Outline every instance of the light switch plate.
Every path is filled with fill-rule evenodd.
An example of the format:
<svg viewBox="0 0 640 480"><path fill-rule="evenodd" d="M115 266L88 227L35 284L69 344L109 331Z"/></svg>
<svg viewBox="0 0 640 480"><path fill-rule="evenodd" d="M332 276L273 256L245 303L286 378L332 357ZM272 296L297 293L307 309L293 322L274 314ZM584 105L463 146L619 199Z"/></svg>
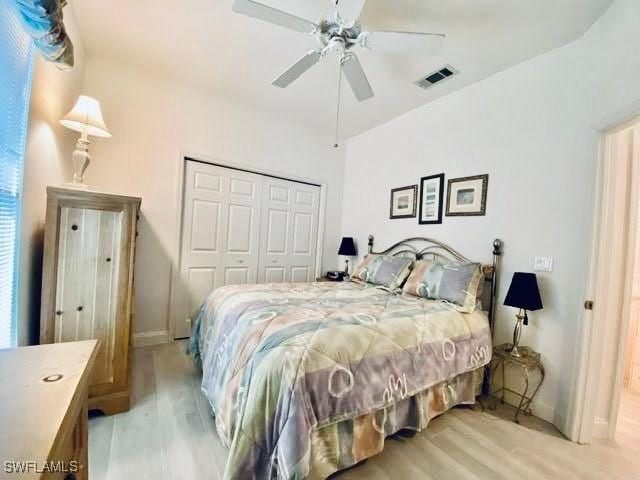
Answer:
<svg viewBox="0 0 640 480"><path fill-rule="evenodd" d="M534 270L541 272L553 272L553 257L549 257L537 256L534 261Z"/></svg>

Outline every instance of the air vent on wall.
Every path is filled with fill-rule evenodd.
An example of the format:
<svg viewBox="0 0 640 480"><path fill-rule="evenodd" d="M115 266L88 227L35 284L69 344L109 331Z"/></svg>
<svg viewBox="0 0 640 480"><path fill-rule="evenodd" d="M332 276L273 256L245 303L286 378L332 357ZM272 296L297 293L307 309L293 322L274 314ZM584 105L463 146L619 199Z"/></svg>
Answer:
<svg viewBox="0 0 640 480"><path fill-rule="evenodd" d="M419 80L414 83L423 89L427 89L459 73L458 71L449 65L445 65L442 69L427 75L419 79Z"/></svg>

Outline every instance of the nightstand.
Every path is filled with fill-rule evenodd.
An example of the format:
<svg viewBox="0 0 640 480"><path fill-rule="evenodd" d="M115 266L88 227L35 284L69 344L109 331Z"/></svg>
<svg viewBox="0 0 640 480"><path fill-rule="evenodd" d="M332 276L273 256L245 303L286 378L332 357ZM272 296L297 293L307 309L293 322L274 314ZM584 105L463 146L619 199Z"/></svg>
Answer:
<svg viewBox="0 0 640 480"><path fill-rule="evenodd" d="M493 381L495 373L501 368L502 374L502 387L490 393L491 396L500 398L501 402L504 403L505 396L505 392L511 393L520 398L519 403L514 418L515 423L519 423L518 418L521 412L527 415L531 415L531 404L542 384L545 376L545 372L540 353L534 351L528 347L518 347L521 356L517 357L510 354L511 344L507 343L494 347L491 368L491 381ZM523 391L519 392L505 387L505 365L510 365L520 369L523 380ZM529 396L530 384L530 373L538 370L540 378Z"/></svg>

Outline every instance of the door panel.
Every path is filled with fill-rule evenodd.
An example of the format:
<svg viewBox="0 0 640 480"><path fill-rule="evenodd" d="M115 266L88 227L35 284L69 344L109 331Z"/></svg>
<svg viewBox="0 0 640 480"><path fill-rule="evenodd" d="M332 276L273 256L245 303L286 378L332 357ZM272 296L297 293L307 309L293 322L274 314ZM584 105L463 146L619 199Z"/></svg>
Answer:
<svg viewBox="0 0 640 480"><path fill-rule="evenodd" d="M251 276L250 267L225 267L225 284L228 285L239 284L256 283L250 281Z"/></svg>
<svg viewBox="0 0 640 480"><path fill-rule="evenodd" d="M204 251L217 252L218 248L218 237L216 234L219 228L219 224L221 205L219 202L214 202L203 200L193 200L193 209L191 230L191 251Z"/></svg>
<svg viewBox="0 0 640 480"><path fill-rule="evenodd" d="M260 264L259 282L307 282L314 280L319 216L319 187L301 184L296 182L266 177L264 181L263 190Z"/></svg>
<svg viewBox="0 0 640 480"><path fill-rule="evenodd" d="M247 197L254 198L255 194L255 182L236 178L232 178L230 185L230 193L233 195L238 195Z"/></svg>
<svg viewBox="0 0 640 480"><path fill-rule="evenodd" d="M312 238L313 218L311 214L298 212L294 214L293 241L293 254L304 254L308 255L311 253L312 245Z"/></svg>
<svg viewBox="0 0 640 480"><path fill-rule="evenodd" d="M281 283L285 281L285 267L274 267L266 266L265 269L265 282L270 283Z"/></svg>
<svg viewBox="0 0 640 480"><path fill-rule="evenodd" d="M237 205L231 204L228 208L227 235L226 253L239 253L250 254L252 245L253 215L253 207L242 205Z"/></svg>
<svg viewBox="0 0 640 480"><path fill-rule="evenodd" d="M289 212L285 210L275 209L268 209L267 219L265 219L267 223L266 227L267 233L267 237L266 250L268 254L286 254L287 242L287 236Z"/></svg>
<svg viewBox="0 0 640 480"><path fill-rule="evenodd" d="M91 338L101 339L100 347L96 358L92 384L96 385L113 383L117 380L114 373L115 329L118 283L118 268L120 257L120 240L123 218L122 213L82 208L62 207L61 214L59 236L58 267L56 294L56 318L54 332L55 342L76 341Z"/></svg>
<svg viewBox="0 0 640 480"><path fill-rule="evenodd" d="M180 282L172 303L172 315L174 319L176 338L188 337L191 332L191 319L195 317L202 303L213 289L229 283L256 283L259 262L260 204L262 193L262 177L255 174L187 160L185 167Z"/></svg>
<svg viewBox="0 0 640 480"><path fill-rule="evenodd" d="M206 190L217 193L222 193L222 177L219 175L214 175L202 172L194 172L194 188L198 190Z"/></svg>
<svg viewBox="0 0 640 480"><path fill-rule="evenodd" d="M269 185L269 200L276 202L283 202L287 204L289 203L289 199L290 189L286 187L282 186L274 185Z"/></svg>
<svg viewBox="0 0 640 480"><path fill-rule="evenodd" d="M307 266L300 266L296 267L291 267L291 282L308 282L310 277L310 268Z"/></svg>
<svg viewBox="0 0 640 480"><path fill-rule="evenodd" d="M314 192L307 191L296 189L295 204L302 206L306 206L313 207L314 203Z"/></svg>

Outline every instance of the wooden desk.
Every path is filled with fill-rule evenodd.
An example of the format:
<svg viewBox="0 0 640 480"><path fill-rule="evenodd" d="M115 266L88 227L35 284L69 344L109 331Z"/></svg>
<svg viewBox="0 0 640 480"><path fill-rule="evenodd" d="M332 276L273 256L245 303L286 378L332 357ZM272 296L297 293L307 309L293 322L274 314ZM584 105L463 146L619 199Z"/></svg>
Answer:
<svg viewBox="0 0 640 480"><path fill-rule="evenodd" d="M83 480L88 478L87 425L88 386L90 382L98 344L97 340L53 344L0 350L0 478L31 479L72 479Z"/></svg>

